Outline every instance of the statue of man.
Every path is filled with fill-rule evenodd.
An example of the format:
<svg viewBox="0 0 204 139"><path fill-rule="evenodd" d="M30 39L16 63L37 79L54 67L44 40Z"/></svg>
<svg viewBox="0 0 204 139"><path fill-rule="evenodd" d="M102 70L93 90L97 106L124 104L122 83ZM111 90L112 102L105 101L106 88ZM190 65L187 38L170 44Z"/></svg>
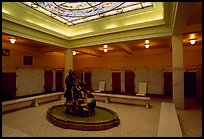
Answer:
<svg viewBox="0 0 204 139"><path fill-rule="evenodd" d="M70 113L72 114L86 117L87 116L91 116L95 114L95 110L96 102L94 97L88 89L87 90L86 84L81 82L81 81L74 78L74 74L71 68L69 71L69 73L66 77L65 82L66 86L66 90L64 96L66 99L66 103L65 101L66 107L66 113Z"/></svg>
<svg viewBox="0 0 204 139"><path fill-rule="evenodd" d="M66 99L66 101L74 101L73 98L72 92L72 88L73 88L75 83L74 74L71 68L69 71L69 73L66 77L65 82L66 86L66 90L64 96Z"/></svg>

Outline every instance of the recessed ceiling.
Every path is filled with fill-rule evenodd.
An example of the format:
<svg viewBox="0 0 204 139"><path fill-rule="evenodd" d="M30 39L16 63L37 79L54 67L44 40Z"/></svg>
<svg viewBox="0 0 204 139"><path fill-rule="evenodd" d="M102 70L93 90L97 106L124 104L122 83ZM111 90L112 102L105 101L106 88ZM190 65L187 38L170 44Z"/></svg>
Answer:
<svg viewBox="0 0 204 139"><path fill-rule="evenodd" d="M73 9L69 10L70 14L66 11L69 4L79 4L83 2L64 2L66 3L56 2L35 2L37 3L31 2L2 2L2 18L9 20L16 20L20 22L23 21L24 26L56 36L61 38L70 40L79 39L96 36L107 34L115 33L148 27L161 25L165 24L164 19L163 12L164 6L163 2L100 2L93 2L99 4L91 7L90 16L82 10L77 10ZM84 16L77 17L79 14L72 15L73 11L79 11ZM104 5L108 4L107 10ZM35 4L38 6L35 8L33 6ZM98 11L94 8L98 8L99 13ZM63 4L63 8L61 5L59 4ZM70 15L75 16L75 17L72 17ZM55 5L55 7L52 6Z"/></svg>
<svg viewBox="0 0 204 139"><path fill-rule="evenodd" d="M70 26L75 25L81 23L87 22L92 20L99 19L113 15L120 14L130 11L141 9L143 9L147 7L152 7L154 3L150 2L21 2L24 4L32 8L61 22Z"/></svg>
<svg viewBox="0 0 204 139"><path fill-rule="evenodd" d="M137 40L114 43L110 43L108 44L109 52L126 52L130 54L134 51L144 49L144 45L145 39L140 39L142 40ZM30 47L34 47L42 50L39 52L51 52L55 51L57 52L61 51L62 53L65 48L59 47L53 45L42 43L27 39L18 37L16 36L12 36L17 38L17 42L15 43L25 45ZM163 37L153 38L149 39L150 43L150 49L169 48L171 48L171 36L167 36L169 37ZM193 7L192 14L189 18L187 25L202 24L202 7L201 9L202 4L201 2L197 2L195 7ZM99 53L103 53L103 45L96 45L94 46L90 46L79 48L74 48L74 50L87 54L94 54L94 52ZM183 35L183 40L184 46L189 46L189 40L193 35L197 40L196 44L202 44L202 32L190 32ZM11 37L11 35L6 34L2 33L2 39L3 43L8 42L8 37ZM22 6L28 9L27 6L26 6L21 3ZM13 14L18 11L14 11L16 12L11 13ZM38 12L41 17L41 13ZM77 33L80 30L76 30ZM32 10L33 10L33 8L29 8ZM56 20L53 21L57 22ZM98 25L97 28L99 28ZM100 28L102 28L101 25ZM3 8L2 11L3 13Z"/></svg>

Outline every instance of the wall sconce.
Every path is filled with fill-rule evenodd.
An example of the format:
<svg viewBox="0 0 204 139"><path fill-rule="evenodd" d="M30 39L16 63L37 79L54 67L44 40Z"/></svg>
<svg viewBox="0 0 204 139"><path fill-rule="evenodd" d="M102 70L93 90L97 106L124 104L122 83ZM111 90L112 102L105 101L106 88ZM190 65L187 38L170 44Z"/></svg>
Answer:
<svg viewBox="0 0 204 139"><path fill-rule="evenodd" d="M73 55L76 55L76 51L73 51Z"/></svg>
<svg viewBox="0 0 204 139"><path fill-rule="evenodd" d="M104 52L106 53L108 50L108 46L106 45L104 45Z"/></svg>
<svg viewBox="0 0 204 139"><path fill-rule="evenodd" d="M150 45L150 43L145 43L145 45L144 45L146 49L148 49Z"/></svg>
<svg viewBox="0 0 204 139"><path fill-rule="evenodd" d="M188 41L192 44L191 45L195 44L196 40L197 39L191 39Z"/></svg>
<svg viewBox="0 0 204 139"><path fill-rule="evenodd" d="M10 43L14 44L16 41L16 39L12 38L8 40L10 40Z"/></svg>

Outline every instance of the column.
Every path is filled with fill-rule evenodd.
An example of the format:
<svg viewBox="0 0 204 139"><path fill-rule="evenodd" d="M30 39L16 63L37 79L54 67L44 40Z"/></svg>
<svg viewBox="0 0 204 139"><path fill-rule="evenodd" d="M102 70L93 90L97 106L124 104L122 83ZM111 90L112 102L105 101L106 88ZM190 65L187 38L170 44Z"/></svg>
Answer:
<svg viewBox="0 0 204 139"><path fill-rule="evenodd" d="M121 70L121 92L125 92L125 70Z"/></svg>
<svg viewBox="0 0 204 139"><path fill-rule="evenodd" d="M83 78L82 76L83 80L81 81L85 82L85 72L83 70L82 72L83 76L82 74Z"/></svg>
<svg viewBox="0 0 204 139"><path fill-rule="evenodd" d="M173 81L172 85L173 89L173 103L174 103L176 108L179 109L184 109L184 74L183 57L183 36L181 35L173 35L172 38L172 58L173 66L172 70L173 74Z"/></svg>
<svg viewBox="0 0 204 139"><path fill-rule="evenodd" d="M63 82L68 74L69 69L73 69L73 50L70 48L69 48L65 50L65 54L64 59L65 63L63 64L65 65L64 72L64 79ZM64 84L64 88L66 88L65 83Z"/></svg>
<svg viewBox="0 0 204 139"><path fill-rule="evenodd" d="M52 91L56 91L56 70L52 70L53 74L53 86Z"/></svg>

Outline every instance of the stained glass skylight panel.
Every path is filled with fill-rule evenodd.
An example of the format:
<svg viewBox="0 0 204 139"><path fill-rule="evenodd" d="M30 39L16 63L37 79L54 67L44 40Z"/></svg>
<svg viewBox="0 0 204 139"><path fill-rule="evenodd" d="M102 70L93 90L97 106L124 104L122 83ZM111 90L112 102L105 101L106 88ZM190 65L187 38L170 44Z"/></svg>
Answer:
<svg viewBox="0 0 204 139"><path fill-rule="evenodd" d="M70 26L81 23L89 21L98 19L100 18L118 14L121 14L126 12L153 6L152 2L23 2L21 3L32 8L55 19L66 24Z"/></svg>

